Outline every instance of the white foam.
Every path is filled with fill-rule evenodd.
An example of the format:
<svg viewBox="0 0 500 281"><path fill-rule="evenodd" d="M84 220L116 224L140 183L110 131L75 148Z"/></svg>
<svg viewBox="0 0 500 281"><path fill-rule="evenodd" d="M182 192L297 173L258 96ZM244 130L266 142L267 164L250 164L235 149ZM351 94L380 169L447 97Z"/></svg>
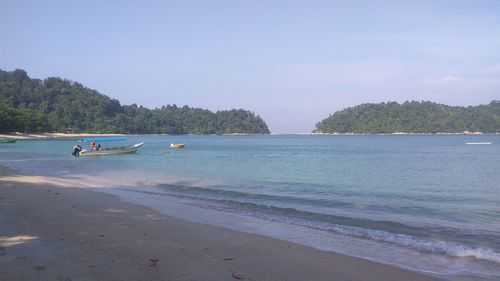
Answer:
<svg viewBox="0 0 500 281"><path fill-rule="evenodd" d="M434 241L417 238L406 234L396 234L381 230L369 229L348 226L336 225L330 228L325 226L321 227L315 225L314 227L346 235L370 239L377 241L398 245L423 251L427 251L440 254L445 254L454 257L472 257L478 259L498 263L500 266L500 253L490 249L476 248L450 242L433 240ZM302 221L300 224L308 226L309 222Z"/></svg>

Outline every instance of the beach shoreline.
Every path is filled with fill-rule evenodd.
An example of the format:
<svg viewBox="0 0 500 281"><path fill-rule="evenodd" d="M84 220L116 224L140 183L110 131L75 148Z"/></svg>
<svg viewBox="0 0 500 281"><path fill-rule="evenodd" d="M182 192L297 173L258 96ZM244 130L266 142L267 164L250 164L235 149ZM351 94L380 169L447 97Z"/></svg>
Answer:
<svg viewBox="0 0 500 281"><path fill-rule="evenodd" d="M27 141L36 140L70 140L81 139L91 137L100 137L123 136L129 136L126 134L102 134L80 133L39 133L35 134L13 133L8 134L0 134L0 139L11 139Z"/></svg>
<svg viewBox="0 0 500 281"><path fill-rule="evenodd" d="M276 136L287 135L310 136L470 136L493 135L491 136L499 135L500 133L467 132L445 133L446 132L430 133L415 133L407 132L385 133L332 133L310 132L308 133L281 133L259 134L236 133L230 134L220 134L223 136ZM0 134L0 139L11 139L27 141L36 140L76 140L85 138L96 137L134 136L139 135L154 135L177 136L195 136L196 134L175 135L161 134L104 134L82 133L39 133L35 134L13 133L7 134Z"/></svg>
<svg viewBox="0 0 500 281"><path fill-rule="evenodd" d="M145 207L123 202L114 196L74 187L58 180L21 175L6 167L0 167L0 257L0 275L9 280L106 280L330 280L399 280L430 281L439 279L387 265L331 252L326 252L308 247L259 235L238 232L220 227L185 221L164 215Z"/></svg>

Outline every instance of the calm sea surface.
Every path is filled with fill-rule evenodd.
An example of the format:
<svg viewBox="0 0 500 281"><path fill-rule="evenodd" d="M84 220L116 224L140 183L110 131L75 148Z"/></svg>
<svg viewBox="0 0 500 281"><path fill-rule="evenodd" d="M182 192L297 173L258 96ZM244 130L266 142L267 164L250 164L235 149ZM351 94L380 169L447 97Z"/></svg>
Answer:
<svg viewBox="0 0 500 281"><path fill-rule="evenodd" d="M115 194L127 201L147 205L167 214L190 220L223 226L238 230L263 234L327 250L331 250L416 270L439 274L457 280L467 275L470 280L484 279L500 280L500 135L460 136L282 136L134 136L124 143L146 142L137 154L101 157L72 157L70 153L76 141L19 141L14 144L0 144L0 164L10 166L24 173L63 177L70 181L83 183L89 188ZM186 149L172 150L167 147L171 143L187 143ZM491 145L467 145L466 142L491 142ZM102 143L104 146L121 144Z"/></svg>

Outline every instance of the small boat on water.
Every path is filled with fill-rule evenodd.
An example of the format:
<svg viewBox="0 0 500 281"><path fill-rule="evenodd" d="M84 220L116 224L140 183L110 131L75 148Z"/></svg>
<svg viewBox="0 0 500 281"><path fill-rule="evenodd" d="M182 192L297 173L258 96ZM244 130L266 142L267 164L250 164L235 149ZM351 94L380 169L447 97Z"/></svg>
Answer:
<svg viewBox="0 0 500 281"><path fill-rule="evenodd" d="M96 143L98 142L102 142L123 141L127 140L127 137L121 136L106 136L102 137L94 137L86 138L82 141L91 144L91 149L84 149L79 145L75 145L71 154L75 156L92 156L113 155L120 154L135 153L144 143L142 142L134 145L115 147L101 148L101 144Z"/></svg>
<svg viewBox="0 0 500 281"><path fill-rule="evenodd" d="M131 146L127 146L108 148L103 148L96 150L89 150L83 149L79 151L73 153L73 155L78 156L95 156L108 155L125 154L130 153L134 153L144 144L143 142Z"/></svg>
<svg viewBox="0 0 500 281"><path fill-rule="evenodd" d="M185 144L177 143L178 144L171 143L170 146L170 148L174 149L183 148L185 147Z"/></svg>
<svg viewBox="0 0 500 281"><path fill-rule="evenodd" d="M468 142L465 144L470 145L489 145L493 143L489 142Z"/></svg>
<svg viewBox="0 0 500 281"><path fill-rule="evenodd" d="M14 143L18 140L15 139L0 139L0 143Z"/></svg>

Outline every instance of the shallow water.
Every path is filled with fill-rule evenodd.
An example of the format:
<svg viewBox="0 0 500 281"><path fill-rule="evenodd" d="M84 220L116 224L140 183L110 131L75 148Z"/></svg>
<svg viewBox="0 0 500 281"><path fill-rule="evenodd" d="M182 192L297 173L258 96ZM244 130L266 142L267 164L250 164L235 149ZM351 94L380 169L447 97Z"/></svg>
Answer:
<svg viewBox="0 0 500 281"><path fill-rule="evenodd" d="M107 187L105 191L116 194L126 200L151 206L163 212L190 220L220 225L244 231L260 233L328 250L336 251L417 270L452 276L465 275L475 277L500 278L500 135L460 136L284 136L135 136L129 138L128 143L146 142L137 154L104 157L76 158L69 155L75 141L29 141L0 145L0 164L7 165L26 173L58 176L85 183L90 187ZM171 143L187 143L186 149L172 150L167 147ZM467 142L491 142L491 145L466 145Z"/></svg>

